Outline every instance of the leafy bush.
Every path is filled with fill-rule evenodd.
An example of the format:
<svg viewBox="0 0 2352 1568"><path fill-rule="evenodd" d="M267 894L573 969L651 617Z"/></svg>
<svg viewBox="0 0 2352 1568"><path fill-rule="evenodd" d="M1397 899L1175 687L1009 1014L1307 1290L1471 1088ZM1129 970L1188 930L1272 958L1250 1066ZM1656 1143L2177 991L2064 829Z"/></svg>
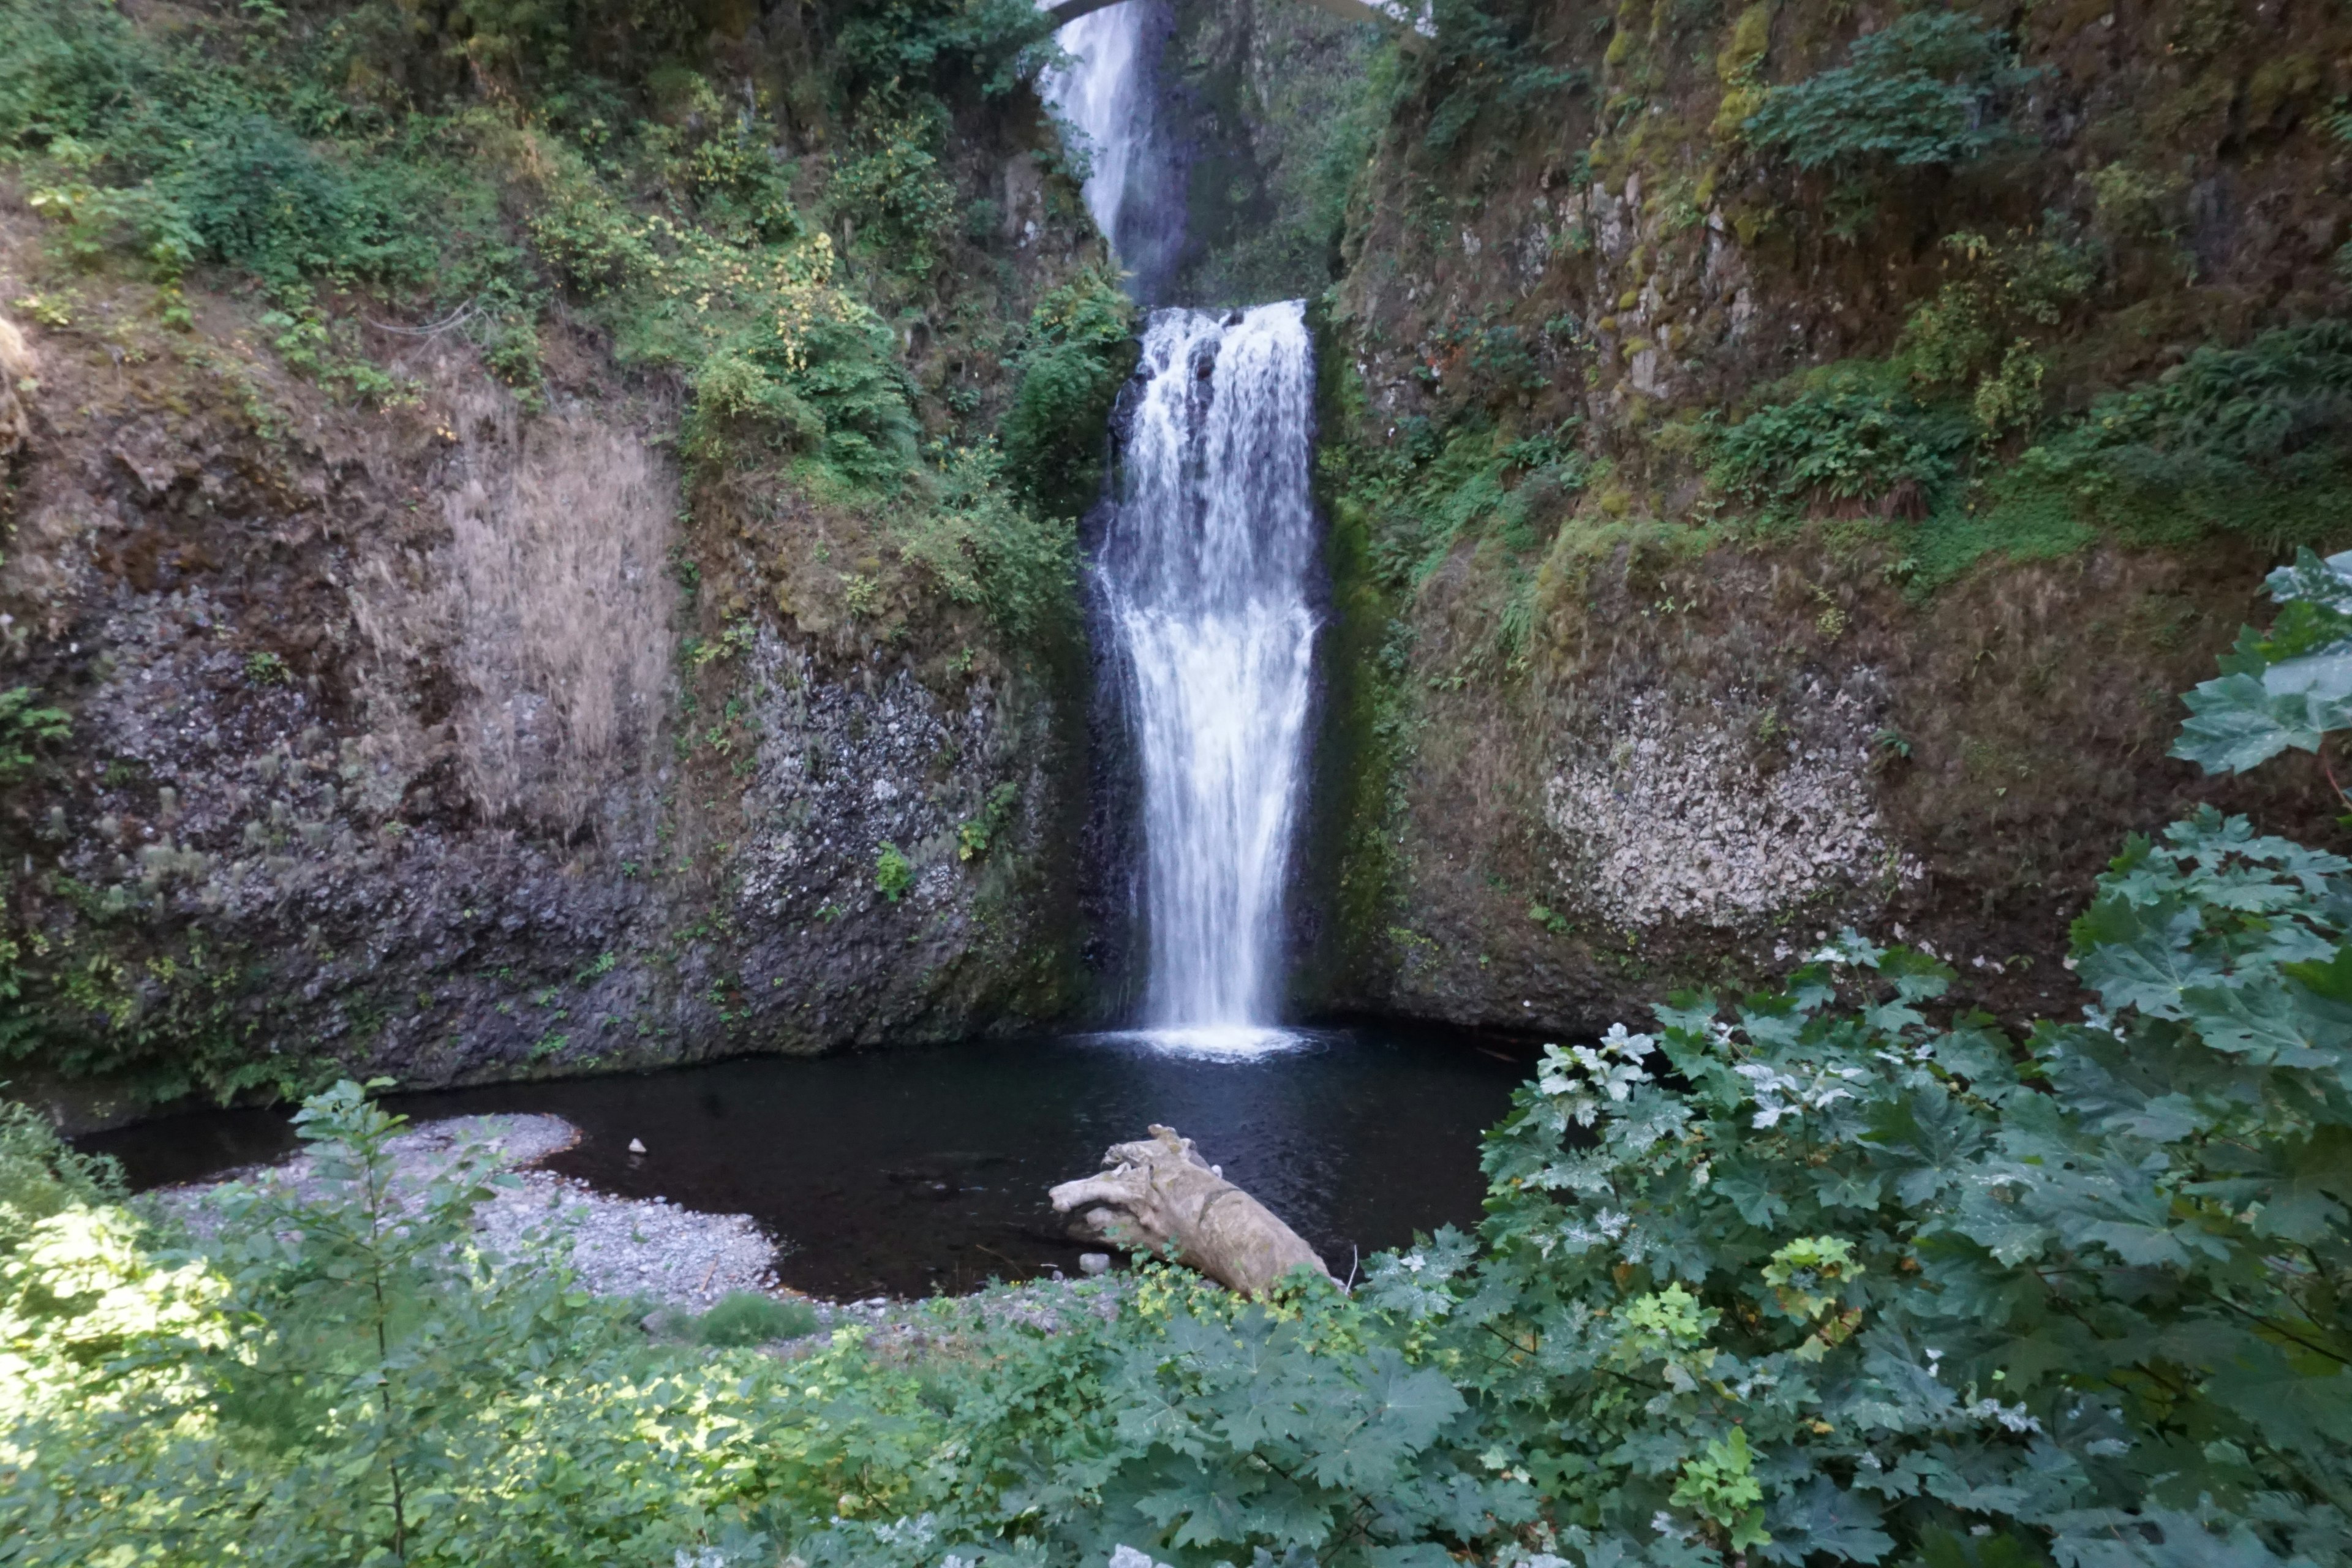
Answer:
<svg viewBox="0 0 2352 1568"><path fill-rule="evenodd" d="M1047 295L1034 310L1013 367L1019 375L1014 396L999 430L1007 470L1018 490L1051 516L1075 519L1091 506L1100 491L1108 421L1120 385L1133 371L1139 347L1134 333L1134 308L1108 273L1091 270Z"/></svg>
<svg viewBox="0 0 2352 1568"><path fill-rule="evenodd" d="M2046 214L2040 232L2012 232L1998 240L1966 230L1946 237L1944 247L1962 267L1961 274L1910 311L1894 353L1895 362L1916 386L1925 389L1962 387L1982 376L1998 376L1998 364L2024 339L2058 324L2067 310L2086 297L2098 279L2101 258L2095 247L2080 240L2063 214Z"/></svg>
<svg viewBox="0 0 2352 1568"><path fill-rule="evenodd" d="M2333 969L2347 865L2210 814L2126 849L2076 930L2078 963L2107 1009L2079 1024L2039 1025L2026 1056L1982 1017L1931 1026L1923 1011L1949 978L1937 963L1843 937L1781 990L1738 1002L1678 999L1657 1039L1614 1031L1598 1046L1552 1052L1486 1150L1495 1198L1476 1244L1451 1234L1378 1266L1373 1298L1421 1321L1433 1351L1460 1355L1467 1386L1501 1405L1514 1450L1588 1562L1677 1541L1706 1559L1761 1547L1775 1560L1905 1561L1990 1535L2006 1560L2090 1561L2119 1533L2145 1543L2144 1562L2186 1562L2230 1539L2255 1561L2343 1538L2333 1499L2352 1439L2326 1412L2352 1389L2337 1353L2346 1229L2333 1171L2347 1045Z"/></svg>
<svg viewBox="0 0 2352 1568"><path fill-rule="evenodd" d="M877 98L887 110L902 110L919 94L945 98L972 89L989 96L1002 95L1062 59L1049 34L1040 33L1034 7L1024 0L887 0L883 5L856 6L840 28L835 46L840 78L853 96Z"/></svg>
<svg viewBox="0 0 2352 1568"><path fill-rule="evenodd" d="M1470 0L1438 0L1429 14L1435 29L1426 76L1439 89L1422 141L1425 151L1442 155L1451 151L1472 124L1487 110L1524 113L1528 107L1591 88L1591 72L1581 66L1549 64L1536 37L1538 19L1520 7L1502 7ZM1519 16L1496 14L1507 9L1518 9Z"/></svg>
<svg viewBox="0 0 2352 1568"><path fill-rule="evenodd" d="M1066 630L1076 602L1076 532L1068 521L1043 515L1018 500L1003 479L1003 464L991 448L983 447L936 447L915 506L907 509L893 525L901 560L919 569L951 603L979 605L1005 633L1023 639Z"/></svg>
<svg viewBox="0 0 2352 1568"><path fill-rule="evenodd" d="M814 1309L805 1300L785 1300L755 1292L739 1291L729 1293L697 1321L694 1334L701 1344L721 1348L751 1346L802 1337L815 1332L819 1325Z"/></svg>
<svg viewBox="0 0 2352 1568"><path fill-rule="evenodd" d="M914 884L913 864L894 843L886 842L878 847L876 862L875 886L887 902L896 903Z"/></svg>
<svg viewBox="0 0 2352 1568"><path fill-rule="evenodd" d="M1811 374L1790 399L1762 407L1713 436L1711 477L1717 485L1757 505L1778 509L1807 504L1851 502L1891 511L1924 512L1955 479L1973 434L1968 416L1921 405L1874 365L1847 363Z"/></svg>
<svg viewBox="0 0 2352 1568"><path fill-rule="evenodd" d="M69 715L60 709L39 704L32 688L21 686L0 692L0 783L19 778L36 765L37 748L68 738L71 729Z"/></svg>
<svg viewBox="0 0 2352 1568"><path fill-rule="evenodd" d="M75 1206L86 1207L121 1201L123 1192L121 1170L111 1160L80 1154L58 1139L47 1120L30 1107L15 1101L0 1100L0 1258L22 1244L38 1223Z"/></svg>
<svg viewBox="0 0 2352 1568"><path fill-rule="evenodd" d="M2171 753L2200 763L2208 773L2242 772L2292 748L2317 753L2326 733L2352 728L2352 552L2320 559L2305 547L2294 566L2277 568L2266 580L2270 594L2284 608L2267 634L2244 628L2233 651L2221 659L2222 676L2200 684L2185 699L2192 713Z"/></svg>
<svg viewBox="0 0 2352 1568"><path fill-rule="evenodd" d="M2017 138L2000 113L2004 100L2032 80L2036 73L2016 66L2014 50L2000 28L1986 26L1966 12L1914 10L1850 45L1850 64L1769 91L1742 128L1751 146L1808 170L1837 165L1857 172L1870 168L1960 164L1977 159Z"/></svg>
<svg viewBox="0 0 2352 1568"><path fill-rule="evenodd" d="M2203 347L2152 382L2103 397L2078 421L2022 459L2035 476L2066 488L2095 515L2149 522L2183 513L2231 526L2282 529L2289 539L2310 527L2295 516L2339 518L2333 500L2352 470L2352 321L2331 317L2305 325L2271 329L2241 348Z"/></svg>
<svg viewBox="0 0 2352 1568"><path fill-rule="evenodd" d="M839 166L827 191L836 210L855 224L862 240L879 248L893 269L917 279L926 278L937 264L956 224L957 191L939 171L939 160L930 149L944 133L945 126L928 117L907 117L879 126L871 149Z"/></svg>

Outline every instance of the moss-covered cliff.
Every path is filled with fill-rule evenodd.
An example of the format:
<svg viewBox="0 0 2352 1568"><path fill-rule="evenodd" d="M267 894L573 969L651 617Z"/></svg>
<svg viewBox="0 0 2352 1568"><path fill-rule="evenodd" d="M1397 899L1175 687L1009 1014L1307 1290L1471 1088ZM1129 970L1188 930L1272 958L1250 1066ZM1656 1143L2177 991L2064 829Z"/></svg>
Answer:
<svg viewBox="0 0 2352 1568"><path fill-rule="evenodd" d="M1660 4L1441 6L1435 50L1373 70L1382 137L1354 186L1327 323L1326 470L1341 618L1309 995L1328 1005L1568 1029L1636 1012L1677 980L1749 974L1847 921L1928 941L1999 1006L2053 1002L2072 988L2056 964L2064 925L2113 844L2210 792L2167 750L2181 689L2254 614L2259 574L2294 543L2341 543L2352 426L2352 330L2345 326L2347 147L2337 111L2352 34L2326 5L2032 6L1981 10ZM2316 770L2227 798L2293 833L2324 835L2333 799Z"/></svg>
<svg viewBox="0 0 2352 1568"><path fill-rule="evenodd" d="M25 1086L68 1077L124 1106L187 1090L289 1089L333 1068L423 1082L973 1032L1060 1013L1076 986L1065 819L1084 781L1070 704L1082 664L1072 600L1072 542L1129 327L1024 68L1019 9L580 6L95 7L17 0L0 7L0 298L8 542L0 573L9 728L0 1073Z"/></svg>

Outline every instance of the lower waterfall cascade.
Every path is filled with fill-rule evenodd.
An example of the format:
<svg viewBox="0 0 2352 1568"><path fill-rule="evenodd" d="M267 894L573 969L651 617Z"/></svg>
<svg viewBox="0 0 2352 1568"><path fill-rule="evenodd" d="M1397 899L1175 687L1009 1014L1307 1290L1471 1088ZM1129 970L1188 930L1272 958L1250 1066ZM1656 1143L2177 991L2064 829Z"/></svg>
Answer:
<svg viewBox="0 0 2352 1568"><path fill-rule="evenodd" d="M1301 302L1290 301L1229 312L1164 309L1150 317L1108 523L1094 563L1129 713L1140 778L1148 966L1144 1024L1171 1043L1199 1048L1246 1051L1279 1043L1285 888L1301 788L1318 618L1309 597L1318 554L1311 494L1313 353Z"/></svg>

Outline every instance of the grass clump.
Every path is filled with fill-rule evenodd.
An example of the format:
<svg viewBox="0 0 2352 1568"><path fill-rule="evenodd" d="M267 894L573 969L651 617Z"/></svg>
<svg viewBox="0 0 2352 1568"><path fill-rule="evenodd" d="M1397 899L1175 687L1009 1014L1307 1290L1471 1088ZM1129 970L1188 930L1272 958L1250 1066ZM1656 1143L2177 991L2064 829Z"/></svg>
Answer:
<svg viewBox="0 0 2352 1568"><path fill-rule="evenodd" d="M819 1325L815 1310L806 1300L787 1300L752 1291L730 1291L694 1323L692 1332L696 1342L713 1348L740 1348L804 1337L816 1331Z"/></svg>

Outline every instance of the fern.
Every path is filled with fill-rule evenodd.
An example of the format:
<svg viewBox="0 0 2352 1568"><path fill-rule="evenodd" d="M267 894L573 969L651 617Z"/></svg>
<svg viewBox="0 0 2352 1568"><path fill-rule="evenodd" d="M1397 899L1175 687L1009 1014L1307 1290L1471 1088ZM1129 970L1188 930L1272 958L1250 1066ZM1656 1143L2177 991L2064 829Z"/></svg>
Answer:
<svg viewBox="0 0 2352 1568"><path fill-rule="evenodd" d="M1830 165L1846 167L1953 165L1970 162L2019 139L2001 113L2006 100L2040 73L2019 67L2006 36L1964 14L1921 10L1853 42L1849 64L1771 91L1742 127L1751 146L1810 171Z"/></svg>

